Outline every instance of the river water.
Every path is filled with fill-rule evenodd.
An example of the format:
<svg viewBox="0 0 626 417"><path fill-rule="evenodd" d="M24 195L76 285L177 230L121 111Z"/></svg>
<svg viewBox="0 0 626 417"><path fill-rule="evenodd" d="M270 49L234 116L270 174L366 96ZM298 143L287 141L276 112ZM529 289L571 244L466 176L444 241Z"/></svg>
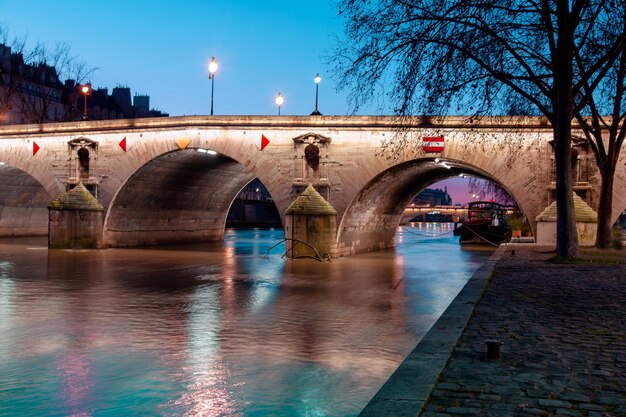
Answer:
<svg viewBox="0 0 626 417"><path fill-rule="evenodd" d="M282 238L282 230L227 230L224 243L147 249L116 249L85 251L47 250L45 239L0 240L0 416L355 416L361 410L439 316L491 251L462 249L451 233L452 224L416 224L397 230L397 249L338 259L323 264L313 260L290 261L283 258L284 244L267 251Z"/></svg>

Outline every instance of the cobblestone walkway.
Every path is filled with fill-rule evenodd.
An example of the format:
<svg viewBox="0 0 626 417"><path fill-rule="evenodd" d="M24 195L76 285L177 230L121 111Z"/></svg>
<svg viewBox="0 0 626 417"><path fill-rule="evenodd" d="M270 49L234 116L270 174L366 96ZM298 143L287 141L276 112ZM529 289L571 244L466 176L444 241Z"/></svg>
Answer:
<svg viewBox="0 0 626 417"><path fill-rule="evenodd" d="M442 374L421 417L463 416L470 415L506 417L511 416L552 416L626 417L626 267L603 265L559 265L544 262L552 253L518 249L514 255L508 250L499 262L485 293ZM502 341L499 360L487 360L485 342L488 338Z"/></svg>

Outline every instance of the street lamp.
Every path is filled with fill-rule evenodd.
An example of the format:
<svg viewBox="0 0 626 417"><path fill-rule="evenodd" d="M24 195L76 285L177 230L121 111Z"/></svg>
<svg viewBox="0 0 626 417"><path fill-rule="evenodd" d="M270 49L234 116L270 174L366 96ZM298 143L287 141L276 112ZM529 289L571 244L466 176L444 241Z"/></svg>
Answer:
<svg viewBox="0 0 626 417"><path fill-rule="evenodd" d="M214 86L214 82L215 74L218 68L218 64L215 58L216 57L212 57L208 67L209 73L209 77L211 80L211 107L210 114L212 115L214 114L213 107Z"/></svg>
<svg viewBox="0 0 626 417"><path fill-rule="evenodd" d="M87 110L87 97L90 93L91 89L91 85L88 83L81 87L81 91L84 97L84 108L82 120L86 121L87 119L88 121Z"/></svg>
<svg viewBox="0 0 626 417"><path fill-rule="evenodd" d="M278 94L275 99L275 102L278 107L278 115L280 116L281 105L282 106L284 102L284 97L280 91L279 90Z"/></svg>
<svg viewBox="0 0 626 417"><path fill-rule="evenodd" d="M318 74L314 77L314 81L316 85L316 91L315 106L315 110L310 114L313 115L321 115L321 114L318 109L318 92L319 84L321 81L321 77L318 72Z"/></svg>

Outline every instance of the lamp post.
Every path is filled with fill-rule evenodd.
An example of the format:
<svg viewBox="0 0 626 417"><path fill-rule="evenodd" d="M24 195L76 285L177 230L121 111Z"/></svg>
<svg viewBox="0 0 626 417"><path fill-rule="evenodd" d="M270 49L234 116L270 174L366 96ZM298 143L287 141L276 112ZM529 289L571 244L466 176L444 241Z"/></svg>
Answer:
<svg viewBox="0 0 626 417"><path fill-rule="evenodd" d="M280 91L279 90L278 94L275 99L275 102L278 107L278 115L280 116L281 107L284 102L284 97Z"/></svg>
<svg viewBox="0 0 626 417"><path fill-rule="evenodd" d="M209 73L209 77L211 80L211 107L210 114L213 115L214 113L213 108L214 86L214 82L215 74L218 68L218 64L215 58L216 57L212 57L208 67Z"/></svg>
<svg viewBox="0 0 626 417"><path fill-rule="evenodd" d="M321 115L321 114L318 109L318 94L319 84L321 81L321 77L318 72L318 74L314 77L314 81L316 85L316 89L315 106L315 110L310 114L313 115Z"/></svg>
<svg viewBox="0 0 626 417"><path fill-rule="evenodd" d="M88 83L81 87L81 91L84 97L84 108L82 120L86 121L87 119L88 121L87 110L87 97L89 94L91 90L91 85Z"/></svg>

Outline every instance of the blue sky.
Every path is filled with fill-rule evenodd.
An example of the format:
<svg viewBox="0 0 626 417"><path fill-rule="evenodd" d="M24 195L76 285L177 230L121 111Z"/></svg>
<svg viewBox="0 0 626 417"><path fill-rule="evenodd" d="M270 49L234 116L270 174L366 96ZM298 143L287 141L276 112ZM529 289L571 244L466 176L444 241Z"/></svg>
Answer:
<svg viewBox="0 0 626 417"><path fill-rule="evenodd" d="M280 113L286 115L308 115L314 109L315 89L313 78L318 72L322 75L319 106L322 114L349 114L345 93L337 94L331 68L325 57L332 54L336 35L341 34L341 24L334 1L270 0L141 1L82 1L0 0L0 21L12 37L27 37L30 44L40 41L52 46L58 43L69 44L72 54L97 69L90 78L95 87L129 86L132 93L148 94L151 98L151 106L174 115L208 114L210 109L210 84L207 67L212 56L216 57L220 66L215 79L215 115L264 115L276 113L275 96L281 90L286 100Z"/></svg>
<svg viewBox="0 0 626 417"><path fill-rule="evenodd" d="M0 24L8 31L10 38L27 38L27 44L44 43L51 47L60 43L69 44L72 54L95 70L90 78L94 87L129 86L132 93L149 94L152 107L174 116L209 114L211 89L208 77L208 63L213 55L218 60L219 69L216 75L214 105L216 115L274 115L278 111L273 99L280 90L286 99L281 111L281 115L309 115L315 106L315 85L312 78L319 72L322 77L319 94L319 110L325 115L345 115L350 113L345 92L338 93L331 65L327 63L342 32L342 23L337 12L336 0L231 0L137 1L103 0L84 1L0 0ZM451 179L434 187L448 187L454 202L467 202L466 180ZM378 114L375 105L361 107L359 114Z"/></svg>

